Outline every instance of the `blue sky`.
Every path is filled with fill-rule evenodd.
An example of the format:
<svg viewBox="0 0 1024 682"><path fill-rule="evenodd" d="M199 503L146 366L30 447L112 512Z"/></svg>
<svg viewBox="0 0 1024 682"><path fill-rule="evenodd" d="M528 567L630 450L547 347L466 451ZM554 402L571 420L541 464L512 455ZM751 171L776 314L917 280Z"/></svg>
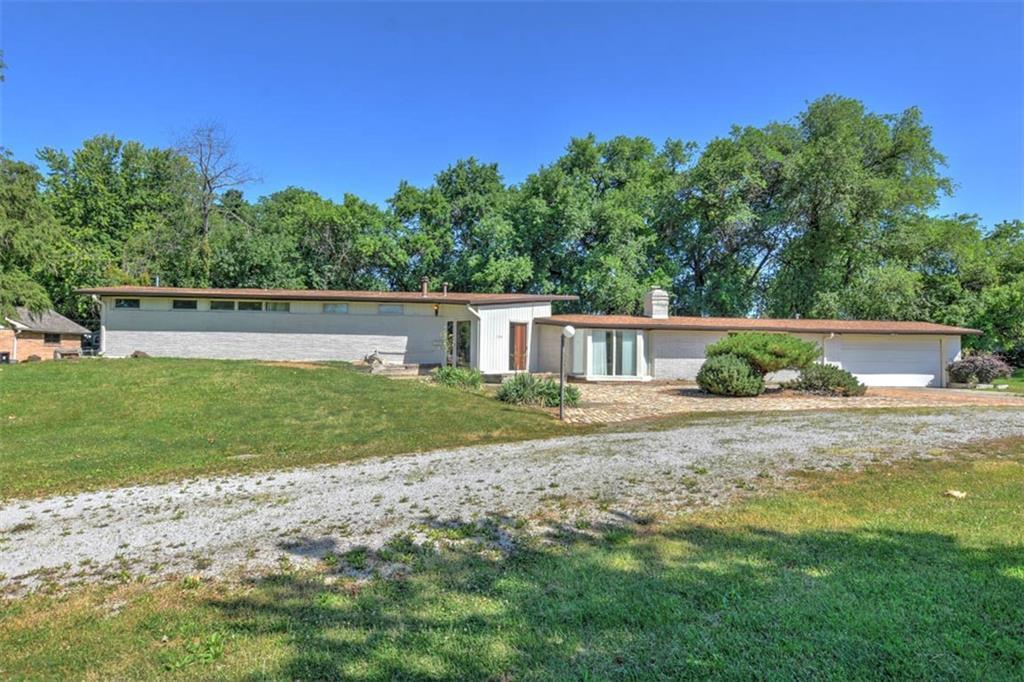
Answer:
<svg viewBox="0 0 1024 682"><path fill-rule="evenodd" d="M190 125L216 119L232 132L239 156L263 174L263 182L246 190L251 197L296 184L338 199L347 191L382 204L402 179L426 185L434 173L466 155L498 162L507 180L515 182L558 156L572 135L644 135L659 142L672 137L702 142L727 133L732 123L757 125L790 118L818 95L836 93L861 99L875 112L894 112L916 105L922 109L959 191L940 210L979 213L988 223L1024 215L1024 10L1021 3L566 4L116 3L6 3L0 12L8 81L0 89L0 143L25 160L43 145L72 149L87 137L103 132L165 146Z"/></svg>

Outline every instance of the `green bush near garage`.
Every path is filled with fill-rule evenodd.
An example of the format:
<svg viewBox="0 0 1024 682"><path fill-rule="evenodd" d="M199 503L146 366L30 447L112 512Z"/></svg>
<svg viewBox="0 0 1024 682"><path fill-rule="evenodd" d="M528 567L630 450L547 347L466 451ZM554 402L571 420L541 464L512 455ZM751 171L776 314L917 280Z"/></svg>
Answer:
<svg viewBox="0 0 1024 682"><path fill-rule="evenodd" d="M707 358L697 375L697 382L702 389L712 394L737 397L748 397L760 395L764 390L764 378L746 359L740 356L731 354L720 354Z"/></svg>
<svg viewBox="0 0 1024 682"><path fill-rule="evenodd" d="M815 362L821 355L821 348L816 344L788 334L759 332L740 332L727 336L706 348L707 358L724 355L731 355L743 358L762 376L785 369L801 370Z"/></svg>
<svg viewBox="0 0 1024 682"><path fill-rule="evenodd" d="M856 379L851 373L835 365L814 363L803 369L797 378L784 384L784 388L817 395L840 396L862 396L866 391L867 387Z"/></svg>

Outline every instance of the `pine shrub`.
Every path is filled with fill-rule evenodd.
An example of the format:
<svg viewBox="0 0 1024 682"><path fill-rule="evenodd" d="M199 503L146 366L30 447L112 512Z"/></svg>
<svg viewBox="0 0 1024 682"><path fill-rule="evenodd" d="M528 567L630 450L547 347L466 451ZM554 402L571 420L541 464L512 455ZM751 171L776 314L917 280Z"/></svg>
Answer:
<svg viewBox="0 0 1024 682"><path fill-rule="evenodd" d="M814 363L804 368L797 378L785 384L786 388L810 394L836 396L862 396L866 391L866 386L858 381L851 373L834 365Z"/></svg>
<svg viewBox="0 0 1024 682"><path fill-rule="evenodd" d="M764 380L762 375L746 358L732 354L716 354L707 358L697 375L697 381L702 389L712 394L728 396L758 396L764 391Z"/></svg>
<svg viewBox="0 0 1024 682"><path fill-rule="evenodd" d="M767 374L785 369L800 370L815 362L820 357L820 347L816 344L788 334L759 332L740 332L727 336L706 348L707 358L724 355L732 355L742 357L763 376Z"/></svg>

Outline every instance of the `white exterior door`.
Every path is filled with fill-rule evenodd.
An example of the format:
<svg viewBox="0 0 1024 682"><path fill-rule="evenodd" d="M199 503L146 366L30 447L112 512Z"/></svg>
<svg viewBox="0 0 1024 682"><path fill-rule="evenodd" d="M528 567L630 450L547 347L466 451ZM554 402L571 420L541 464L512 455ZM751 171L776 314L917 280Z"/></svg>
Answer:
<svg viewBox="0 0 1024 682"><path fill-rule="evenodd" d="M943 366L943 353L940 339L935 337L864 335L843 335L841 345L835 356L829 355L828 361L836 363L853 374L863 383L869 386L938 387L942 386Z"/></svg>

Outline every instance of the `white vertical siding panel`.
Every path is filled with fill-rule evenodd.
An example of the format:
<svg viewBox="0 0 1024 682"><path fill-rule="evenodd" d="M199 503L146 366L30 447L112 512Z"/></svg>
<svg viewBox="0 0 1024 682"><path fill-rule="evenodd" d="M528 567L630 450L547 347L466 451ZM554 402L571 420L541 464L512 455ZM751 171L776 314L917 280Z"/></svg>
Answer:
<svg viewBox="0 0 1024 682"><path fill-rule="evenodd" d="M541 363L540 352L535 341L536 326L533 322L534 318L551 316L551 305L547 303L539 304L521 304L486 306L475 308L480 317L479 328L479 368L483 373L496 374L509 372L510 326L512 322L527 323L528 370L537 371Z"/></svg>

